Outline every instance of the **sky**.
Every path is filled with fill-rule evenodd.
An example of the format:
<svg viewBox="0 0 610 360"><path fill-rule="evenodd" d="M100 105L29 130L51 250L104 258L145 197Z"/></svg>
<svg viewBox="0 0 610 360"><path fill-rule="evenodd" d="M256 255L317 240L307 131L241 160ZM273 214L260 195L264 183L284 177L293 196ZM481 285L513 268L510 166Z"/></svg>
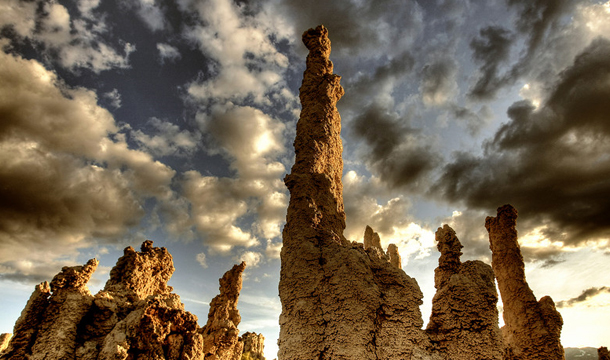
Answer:
<svg viewBox="0 0 610 360"><path fill-rule="evenodd" d="M281 306L278 296L281 238L289 196L282 180L294 160L293 142L300 109L298 93L307 53L300 39L303 31L323 23L328 29L333 48L331 58L347 94L337 103L343 122L344 192L348 239L361 241L367 224L380 234L383 245L398 244L406 274L416 278L424 294L424 321L429 317L438 257L433 234L444 222L452 225L464 246L462 260L477 259L490 263L491 255L484 220L507 202L519 209L518 227L527 278L536 296L552 295L564 319L562 342L565 347L610 345L610 37L610 2L595 0L454 0L347 0L343 1L251 0L3 0L0 4L0 305L0 332L9 332L37 282L50 281L62 266L82 264L95 256L101 263L89 286L93 294L103 287L110 270L126 246L138 247L147 238L169 249L177 269L170 283L185 305L205 324L209 302L218 292L218 278L242 259L248 263L239 305L243 320L239 330L264 333L267 358L275 358Z"/></svg>

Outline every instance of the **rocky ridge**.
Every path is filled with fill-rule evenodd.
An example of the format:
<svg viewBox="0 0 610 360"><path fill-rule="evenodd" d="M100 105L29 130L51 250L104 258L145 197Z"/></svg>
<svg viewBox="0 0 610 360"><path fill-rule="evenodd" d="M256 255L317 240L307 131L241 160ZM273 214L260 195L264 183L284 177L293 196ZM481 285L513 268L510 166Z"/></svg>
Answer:
<svg viewBox="0 0 610 360"><path fill-rule="evenodd" d="M199 329L197 317L184 309L179 297L167 283L174 271L172 257L166 249L153 247L153 241L147 241L142 244L140 253L128 246L112 271L104 289L95 295L90 294L87 283L98 265L97 259L90 260L83 266L65 267L53 279L50 284L45 282L36 287L14 328L14 334L0 356L1 360L34 359L116 360L123 359L192 360L196 359L237 360L241 358L243 345L239 340L237 327L241 319L236 307L242 284L241 276L246 264L236 265L220 279L220 294L211 301L207 325Z"/></svg>

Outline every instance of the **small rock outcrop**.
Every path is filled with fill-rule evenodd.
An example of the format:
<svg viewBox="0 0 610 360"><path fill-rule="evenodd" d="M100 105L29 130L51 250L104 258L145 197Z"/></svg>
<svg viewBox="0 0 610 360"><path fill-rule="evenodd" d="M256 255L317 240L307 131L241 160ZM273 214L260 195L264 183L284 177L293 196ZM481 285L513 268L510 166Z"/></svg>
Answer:
<svg viewBox="0 0 610 360"><path fill-rule="evenodd" d="M145 241L139 253L129 246L110 273L110 278L103 290L94 296L88 291L87 284L99 261L92 259L82 266L66 267L52 279L50 286L46 281L36 287L14 328L14 334L5 351L0 356L0 360L45 360L49 359L76 360L151 360L240 359L241 347L237 345L239 316L235 307L241 284L241 273L245 267L243 263L227 273L221 280L221 294L212 301L210 311L214 320L203 328L198 327L196 316L186 311L178 295L171 293L172 289L167 283L174 271L172 257L166 249L153 247L152 241ZM210 333L219 343L212 344ZM212 347L216 350L207 353Z"/></svg>
<svg viewBox="0 0 610 360"><path fill-rule="evenodd" d="M597 352L598 352L598 360L610 360L610 356L609 351L607 347L600 347Z"/></svg>
<svg viewBox="0 0 610 360"><path fill-rule="evenodd" d="M492 252L492 266L503 302L503 314L505 325L502 330L506 348L504 358L508 360L564 359L564 350L560 341L560 335L563 323L560 313L556 310L554 302L550 297L546 296L537 301L525 278L524 264L520 249L516 227L517 210L510 205L505 205L497 209L497 217L486 217L485 226L489 233L490 245Z"/></svg>
<svg viewBox="0 0 610 360"><path fill-rule="evenodd" d="M432 301L432 314L426 330L432 341L443 355L445 359L458 360L462 359L501 360L503 343L498 323L497 296L493 272L490 266L480 261L467 261L462 264L460 259L462 246L453 229L447 225L437 230L436 235L437 247L441 255L439 259L439 265L435 270L435 286L437 291Z"/></svg>
<svg viewBox="0 0 610 360"><path fill-rule="evenodd" d="M239 331L237 327L241 321L241 317L237 308L239 294L242 288L242 275L247 263L243 262L239 265L234 265L232 269L225 273L220 280L220 294L214 298L210 304L210 309L207 324L202 328L200 332L203 336L203 346L205 359L232 360L240 360L242 353L243 343L239 342Z"/></svg>
<svg viewBox="0 0 610 360"><path fill-rule="evenodd" d="M291 172L285 179L290 195L286 226L284 227L279 290L282 307L278 359L364 359L409 359L428 354L431 344L422 328L423 322L419 308L423 296L416 281L388 261L377 242L366 251L362 243L352 243L344 238L345 220L341 178L343 170L340 117L335 105L344 93L339 76L333 74L333 66L329 58L331 49L327 28L321 26L304 32L302 39L309 52L300 93L302 108L294 144L296 156Z"/></svg>
<svg viewBox="0 0 610 360"><path fill-rule="evenodd" d="M243 347L242 360L265 360L264 353L264 337L262 334L258 334L251 332L245 332L240 338L240 342L243 343Z"/></svg>
<svg viewBox="0 0 610 360"><path fill-rule="evenodd" d="M375 247L380 250L382 250L381 242L380 241L380 237L377 232L374 232L374 231L371 227L367 225L365 229L364 240L363 238L364 249L367 250L373 247Z"/></svg>

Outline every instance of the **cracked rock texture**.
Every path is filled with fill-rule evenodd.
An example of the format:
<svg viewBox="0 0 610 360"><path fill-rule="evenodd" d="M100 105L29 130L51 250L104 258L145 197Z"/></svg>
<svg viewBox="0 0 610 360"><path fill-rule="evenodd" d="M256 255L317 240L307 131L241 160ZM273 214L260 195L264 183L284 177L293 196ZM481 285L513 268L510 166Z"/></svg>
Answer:
<svg viewBox="0 0 610 360"><path fill-rule="evenodd" d="M560 335L563 323L560 313L555 309L555 305L552 299L546 296L537 301L525 278L524 265L518 241L518 236L516 228L517 210L510 205L505 205L497 209L497 217L487 217L485 223L489 236L492 253L492 265L503 302L503 314L505 325L502 329L504 340L506 346L504 359L532 360L543 359L564 359L564 350L560 342Z"/></svg>
<svg viewBox="0 0 610 360"><path fill-rule="evenodd" d="M251 332L245 332L240 338L240 342L243 343L243 351L242 360L265 360L264 353L264 337L262 334L258 334Z"/></svg>
<svg viewBox="0 0 610 360"><path fill-rule="evenodd" d="M294 144L296 154L295 163L285 181L291 195L283 237L282 259L279 289L282 305L278 359L433 359L428 352L431 345L422 327L423 323L419 307L423 296L416 281L391 264L381 249L373 246L366 250L362 244L348 242L343 235L345 227L341 177L343 172L340 116L335 105L344 93L339 76L333 74L333 66L329 58L331 48L327 29L321 26L304 32L302 39L309 52L300 93L302 108Z"/></svg>
<svg viewBox="0 0 610 360"><path fill-rule="evenodd" d="M235 307L241 284L241 271L238 275L231 271L221 279L221 293L230 295L212 300L210 313L226 313L229 317L215 316L216 321L200 330L195 315L185 311L178 295L171 293L172 288L166 285L174 270L172 257L166 249L152 247L152 241L145 241L139 253L129 246L110 273L110 277L104 289L94 296L88 291L87 284L99 261L92 259L82 266L64 267L49 284L45 282L36 287L14 328L14 334L0 360L48 360L53 359L72 360L166 360L239 359L242 347L225 345L238 340L236 326L239 322L239 315ZM208 333L218 333L224 331L225 335L216 349L222 348L222 357L211 351L208 357L204 351L213 346L204 342ZM233 326L228 322L237 319Z"/></svg>
<svg viewBox="0 0 610 360"><path fill-rule="evenodd" d="M446 359L487 359L501 360L503 343L498 323L497 297L493 271L490 266L480 261L468 261L461 263L460 259L462 246L453 229L446 224L436 232L437 249L442 253L439 259L439 265L435 270L435 286L437 291L432 301L432 314L426 330L432 341L443 354Z"/></svg>

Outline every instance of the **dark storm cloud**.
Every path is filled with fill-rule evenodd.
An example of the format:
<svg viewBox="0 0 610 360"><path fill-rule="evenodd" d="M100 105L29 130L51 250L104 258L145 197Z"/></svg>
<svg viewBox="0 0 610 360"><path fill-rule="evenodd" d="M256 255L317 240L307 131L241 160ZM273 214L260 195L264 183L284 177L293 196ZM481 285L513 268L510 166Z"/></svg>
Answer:
<svg viewBox="0 0 610 360"><path fill-rule="evenodd" d="M594 297L603 293L610 293L610 287L603 286L598 288L597 287L593 287L586 289L578 296L569 300L559 301L556 306L559 308L572 307L576 305Z"/></svg>
<svg viewBox="0 0 610 360"><path fill-rule="evenodd" d="M481 65L479 78L470 90L469 96L476 99L484 100L493 98L503 81L500 77L499 72L499 66L508 60L510 53L510 48L513 42L514 38L509 30L496 26L489 26L479 30L479 35L471 40L470 47L473 52L473 57L475 61Z"/></svg>
<svg viewBox="0 0 610 360"><path fill-rule="evenodd" d="M421 184L422 179L438 164L440 158L431 145L426 143L427 139L420 131L409 126L408 122L374 104L370 106L353 121L353 130L357 136L364 139L371 150L367 160L378 171L382 180L392 186L414 188Z"/></svg>
<svg viewBox="0 0 610 360"><path fill-rule="evenodd" d="M292 19L296 33L323 23L328 28L332 35L333 46L335 53L346 53L351 55L378 49L383 45L392 45L387 47L389 51L404 50L404 45L412 34L421 25L421 16L419 7L415 1L388 0L380 1L367 0L363 1L334 1L316 0L312 1L284 0L279 2L279 10Z"/></svg>
<svg viewBox="0 0 610 360"><path fill-rule="evenodd" d="M528 101L517 102L508 109L509 122L503 125L485 147L484 157L465 153L455 153L453 161L445 166L441 177L432 188L432 193L450 201L462 201L469 207L475 209L487 209L492 215L494 209L501 204L510 203L516 207L524 217L522 221L525 228L530 229L542 226L541 233L553 241L563 241L567 245L577 245L586 240L610 236L610 180L610 124L607 120L610 108L610 40L600 38L592 42L559 77L555 85L549 92L542 106L538 109Z"/></svg>

